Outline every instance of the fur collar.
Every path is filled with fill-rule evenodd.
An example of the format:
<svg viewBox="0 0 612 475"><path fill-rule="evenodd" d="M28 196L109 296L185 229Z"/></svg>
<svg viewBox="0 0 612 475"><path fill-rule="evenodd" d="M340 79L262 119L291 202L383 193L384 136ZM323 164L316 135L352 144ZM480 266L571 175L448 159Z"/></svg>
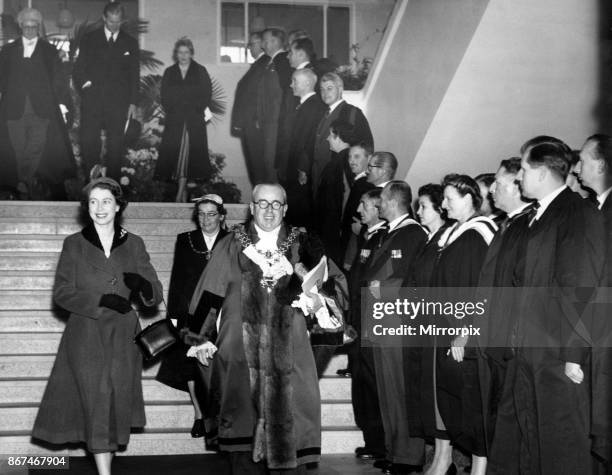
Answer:
<svg viewBox="0 0 612 475"><path fill-rule="evenodd" d="M99 249L104 253L104 250L100 240L97 232L93 223L91 223L84 227L81 233L86 240ZM111 248L111 252L116 248L120 246L126 242L128 238L128 233L126 230L116 223L115 224L115 231Z"/></svg>

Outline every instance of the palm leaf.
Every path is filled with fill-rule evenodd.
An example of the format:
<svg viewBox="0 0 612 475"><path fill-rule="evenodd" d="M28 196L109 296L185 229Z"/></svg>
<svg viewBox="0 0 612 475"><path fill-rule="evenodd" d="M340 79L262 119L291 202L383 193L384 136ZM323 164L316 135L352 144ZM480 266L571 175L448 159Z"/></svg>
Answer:
<svg viewBox="0 0 612 475"><path fill-rule="evenodd" d="M220 82L215 78L211 78L212 90L210 106L208 107L213 115L213 121L218 122L225 115L227 107L227 96Z"/></svg>

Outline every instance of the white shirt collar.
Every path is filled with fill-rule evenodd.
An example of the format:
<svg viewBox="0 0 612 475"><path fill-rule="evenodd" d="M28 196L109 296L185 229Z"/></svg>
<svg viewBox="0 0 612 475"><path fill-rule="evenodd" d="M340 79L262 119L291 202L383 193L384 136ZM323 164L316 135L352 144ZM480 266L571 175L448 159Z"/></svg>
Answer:
<svg viewBox="0 0 612 475"><path fill-rule="evenodd" d="M266 231L261 228L256 224L254 224L259 240L255 245L255 247L261 250L277 250L277 245L278 237L280 230L281 226L280 225L272 231Z"/></svg>
<svg viewBox="0 0 612 475"><path fill-rule="evenodd" d="M105 25L104 30L105 36L107 40L108 41L112 35L114 41L115 39L116 41L118 34L118 32L112 33L110 30L109 31Z"/></svg>
<svg viewBox="0 0 612 475"><path fill-rule="evenodd" d="M32 39L28 39L22 36L22 40L24 47L27 46L36 45L38 40L38 36Z"/></svg>
<svg viewBox="0 0 612 475"><path fill-rule="evenodd" d="M254 57L254 61L256 61L266 54L264 51L261 51L259 55L255 58Z"/></svg>
<svg viewBox="0 0 612 475"><path fill-rule="evenodd" d="M367 235L369 236L374 232L385 225L386 224L385 221L379 221L379 222L370 227L367 228Z"/></svg>
<svg viewBox="0 0 612 475"><path fill-rule="evenodd" d="M23 52L23 57L26 58L30 58L32 55L36 47L38 41L38 37L36 37L32 39L28 39L22 36Z"/></svg>
<svg viewBox="0 0 612 475"><path fill-rule="evenodd" d="M598 209L602 209L604 203L612 191L612 187L607 188L604 192L597 196L598 205Z"/></svg>
<svg viewBox="0 0 612 475"><path fill-rule="evenodd" d="M564 191L568 186L564 184L553 191L540 200L538 199L539 207L533 221L539 220L546 210L547 208L558 195Z"/></svg>
<svg viewBox="0 0 612 475"><path fill-rule="evenodd" d="M385 182L384 182L378 185L375 186L378 188L383 188L391 181L387 181Z"/></svg>
<svg viewBox="0 0 612 475"><path fill-rule="evenodd" d="M213 247L216 239L219 233L219 231L217 231L214 235L210 236L209 236L203 232L202 232L208 251L212 250Z"/></svg>
<svg viewBox="0 0 612 475"><path fill-rule="evenodd" d="M313 92L315 91L308 93L300 98L300 104L302 104L308 99L317 93Z"/></svg>
<svg viewBox="0 0 612 475"><path fill-rule="evenodd" d="M277 55L285 52L285 50L281 49L279 50L273 54L271 58L270 57L270 62L274 61L273 60Z"/></svg>
<svg viewBox="0 0 612 475"><path fill-rule="evenodd" d="M329 106L330 113L334 111L343 101L345 100L341 99L337 101L336 102Z"/></svg>
<svg viewBox="0 0 612 475"><path fill-rule="evenodd" d="M302 63L297 66L296 69L297 70L305 69L306 65L310 64L309 63L309 61L306 61Z"/></svg>
<svg viewBox="0 0 612 475"><path fill-rule="evenodd" d="M507 214L507 218L511 218L521 213L529 206L531 206L531 203L523 203L522 205L508 213Z"/></svg>
<svg viewBox="0 0 612 475"><path fill-rule="evenodd" d="M409 217L409 213L406 213L402 215L389 222L389 232L393 231L402 221L408 217Z"/></svg>
<svg viewBox="0 0 612 475"><path fill-rule="evenodd" d="M354 181L356 181L363 177L367 176L367 175L366 171L363 171L361 172L355 176Z"/></svg>

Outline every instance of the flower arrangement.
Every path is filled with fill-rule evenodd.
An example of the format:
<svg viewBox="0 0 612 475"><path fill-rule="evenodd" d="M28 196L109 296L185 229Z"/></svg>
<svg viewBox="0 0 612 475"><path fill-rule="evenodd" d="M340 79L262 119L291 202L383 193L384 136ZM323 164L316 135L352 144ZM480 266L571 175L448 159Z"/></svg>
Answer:
<svg viewBox="0 0 612 475"><path fill-rule="evenodd" d="M350 46L351 48L352 56L349 64L339 66L336 70L337 74L343 79L345 90L361 90L364 86L366 82L374 59L369 57L360 58L359 53L360 46L358 42Z"/></svg>

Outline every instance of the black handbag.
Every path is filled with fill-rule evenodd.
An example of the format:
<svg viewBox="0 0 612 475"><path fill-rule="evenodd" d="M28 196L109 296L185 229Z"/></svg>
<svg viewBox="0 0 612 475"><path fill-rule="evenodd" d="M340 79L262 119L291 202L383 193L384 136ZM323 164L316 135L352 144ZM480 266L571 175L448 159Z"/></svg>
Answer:
<svg viewBox="0 0 612 475"><path fill-rule="evenodd" d="M157 321L146 327L134 336L134 341L141 351L145 360L152 360L179 341L179 335L177 330L168 316Z"/></svg>

